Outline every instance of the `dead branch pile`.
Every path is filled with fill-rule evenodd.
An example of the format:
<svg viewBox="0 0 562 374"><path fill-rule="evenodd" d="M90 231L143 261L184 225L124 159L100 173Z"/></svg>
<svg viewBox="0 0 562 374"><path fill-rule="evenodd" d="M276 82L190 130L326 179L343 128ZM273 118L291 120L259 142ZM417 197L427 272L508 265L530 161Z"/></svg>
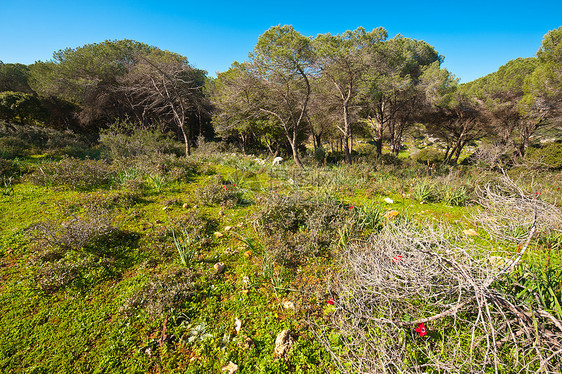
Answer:
<svg viewBox="0 0 562 374"><path fill-rule="evenodd" d="M477 218L490 235L504 242L487 241L482 238L472 239L442 224L421 229L406 221L387 225L381 233L370 238L369 242L349 245L342 259L342 270L336 278L333 288L335 302L328 326L317 326L316 333L343 372L371 373L464 372L526 373L530 372L559 373L562 366L562 322L545 310L532 308L499 291L493 284L499 282L517 266L538 230L559 230L562 215L558 209L520 190L512 183L505 183L500 187L487 187L480 192L481 204L485 209ZM518 246L505 244L505 240L513 240Z"/></svg>

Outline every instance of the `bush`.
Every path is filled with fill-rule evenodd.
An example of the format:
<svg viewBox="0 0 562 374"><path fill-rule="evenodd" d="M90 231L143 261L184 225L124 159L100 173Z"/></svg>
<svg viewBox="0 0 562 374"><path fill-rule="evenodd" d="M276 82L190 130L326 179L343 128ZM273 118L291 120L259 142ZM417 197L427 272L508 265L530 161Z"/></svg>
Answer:
<svg viewBox="0 0 562 374"><path fill-rule="evenodd" d="M14 178L19 176L22 172L20 165L17 161L8 160L1 158L0 159L0 177L7 178Z"/></svg>
<svg viewBox="0 0 562 374"><path fill-rule="evenodd" d="M322 164L326 161L327 153L325 149L321 147L317 148L316 149L313 156L315 161L318 163Z"/></svg>
<svg viewBox="0 0 562 374"><path fill-rule="evenodd" d="M74 256L68 256L53 262L48 262L44 263L36 270L35 275L36 284L39 289L46 292L54 292L64 287L73 283L79 279L85 280L84 275L88 272L102 270L102 274L112 262L92 254L80 256L76 259L71 258ZM95 277L90 276L90 281Z"/></svg>
<svg viewBox="0 0 562 374"><path fill-rule="evenodd" d="M69 131L62 131L30 125L20 126L21 125L5 126L0 125L0 157L13 158L13 157L26 156L32 153L45 153L56 156L66 155L83 158L87 156L97 156L97 150L89 148L93 140Z"/></svg>
<svg viewBox="0 0 562 374"><path fill-rule="evenodd" d="M445 155L443 152L438 150L429 148L426 148L421 150L412 156L413 159L418 162L424 164L433 164L442 163L444 159Z"/></svg>
<svg viewBox="0 0 562 374"><path fill-rule="evenodd" d="M554 143L549 143L541 148L529 148L525 157L526 161L539 164L541 168L547 167L546 168L559 170L562 169L562 143L552 142Z"/></svg>
<svg viewBox="0 0 562 374"><path fill-rule="evenodd" d="M131 297L127 299L121 309L127 312L135 309L142 308L152 315L159 315L171 308L177 307L190 298L194 293L196 289L194 282L195 278L195 274L188 269L176 269L166 274L154 278L148 282L137 292Z"/></svg>
<svg viewBox="0 0 562 374"><path fill-rule="evenodd" d="M116 122L107 129L101 131L99 142L106 157L113 160L123 158L135 158L141 156L152 156L158 154L172 154L181 155L181 145L155 128L145 128L129 121Z"/></svg>
<svg viewBox="0 0 562 374"><path fill-rule="evenodd" d="M27 151L30 146L27 142L20 138L13 136L9 136L0 138L0 159L11 159L17 157L21 157L27 155Z"/></svg>
<svg viewBox="0 0 562 374"><path fill-rule="evenodd" d="M448 204L454 206L462 206L466 204L469 198L469 193L466 187L462 186L457 186L445 184L441 191L442 200Z"/></svg>
<svg viewBox="0 0 562 374"><path fill-rule="evenodd" d="M64 249L72 249L76 250L93 245L98 241L118 231L112 224L113 217L109 211L100 207L91 207L81 214L72 213L70 218L66 220L50 221L41 222L32 228L34 239L52 246Z"/></svg>
<svg viewBox="0 0 562 374"><path fill-rule="evenodd" d="M194 192L197 199L204 205L215 205L219 204L228 207L234 207L240 200L240 193L237 184L222 184L215 181L204 186L197 188Z"/></svg>
<svg viewBox="0 0 562 374"><path fill-rule="evenodd" d="M252 217L258 230L266 234L266 244L267 256L276 262L286 265L297 265L302 263L312 256L324 255L330 246L338 241L338 236L334 234L347 223L351 226L354 220L353 211L334 200L327 198L317 198L296 192L288 195L270 194L259 197L257 202L258 212Z"/></svg>
<svg viewBox="0 0 562 374"><path fill-rule="evenodd" d="M66 157L57 162L47 162L38 166L29 177L30 181L35 184L45 186L64 186L76 190L88 190L103 187L109 185L112 180L113 175L108 164L103 161L87 159L83 160Z"/></svg>
<svg viewBox="0 0 562 374"><path fill-rule="evenodd" d="M437 185L433 182L427 179L419 179L414 181L414 184L411 190L412 197L420 202L433 202L439 200L439 191Z"/></svg>

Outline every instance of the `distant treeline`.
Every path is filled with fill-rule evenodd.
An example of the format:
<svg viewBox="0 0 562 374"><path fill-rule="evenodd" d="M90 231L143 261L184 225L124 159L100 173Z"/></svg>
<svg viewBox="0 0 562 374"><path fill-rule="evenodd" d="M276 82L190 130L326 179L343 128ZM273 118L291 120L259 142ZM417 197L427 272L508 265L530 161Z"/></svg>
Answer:
<svg viewBox="0 0 562 374"><path fill-rule="evenodd" d="M453 74L441 67L444 57L426 42L399 36L389 39L386 30L379 28L368 31L362 28L336 35L320 34L315 37L305 37L290 26L275 26L263 33L247 61L233 64L231 68L212 79L205 71L192 67L184 56L131 40L109 41L56 51L52 60L29 65L0 63L0 119L13 123L32 123L80 132L95 133L113 123L126 120L142 127L173 131L185 144L185 151L188 155L199 137L210 139L218 136L239 146L243 152L256 149L268 150L275 154L282 150L290 154L298 165L304 144L311 138L315 153L329 144L339 143L346 162L352 163L351 139L355 137L372 138L380 155L386 142L391 153L399 154L408 127L423 124L426 133L441 140L444 145L445 162L456 162L465 146L484 137L511 150L518 156L524 156L534 134L542 127L560 127L562 103L562 27L546 33L536 57L513 59L493 73L469 83L460 84Z"/></svg>

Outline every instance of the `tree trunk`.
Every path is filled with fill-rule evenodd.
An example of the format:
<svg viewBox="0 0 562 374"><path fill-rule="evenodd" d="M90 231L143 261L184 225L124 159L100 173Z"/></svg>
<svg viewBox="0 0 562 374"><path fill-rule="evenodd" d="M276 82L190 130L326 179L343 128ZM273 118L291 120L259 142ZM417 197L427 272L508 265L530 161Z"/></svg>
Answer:
<svg viewBox="0 0 562 374"><path fill-rule="evenodd" d="M377 127L375 135L376 137L376 151L378 155L382 155L383 139L383 130L381 125L380 127L377 123Z"/></svg>
<svg viewBox="0 0 562 374"><path fill-rule="evenodd" d="M313 135L316 143L316 147L318 148L322 148L323 144L322 145L321 135L319 134L317 135Z"/></svg>
<svg viewBox="0 0 562 374"><path fill-rule="evenodd" d="M294 142L291 142L291 147L293 155L293 158L295 162L300 168L304 169L304 167L298 155L298 151Z"/></svg>
<svg viewBox="0 0 562 374"><path fill-rule="evenodd" d="M186 157L190 156L191 154L191 148L187 133L186 133L184 125L183 124L179 126L181 130L184 139L185 145L185 151Z"/></svg>
<svg viewBox="0 0 562 374"><path fill-rule="evenodd" d="M528 125L523 125L521 131L521 142L518 151L520 157L523 158L525 155L526 151L529 146L530 142L530 138L531 132L529 127L531 127Z"/></svg>
<svg viewBox="0 0 562 374"><path fill-rule="evenodd" d="M346 163L351 165L352 163L351 155L349 147L349 137L345 136L343 139L344 154L345 154Z"/></svg>
<svg viewBox="0 0 562 374"><path fill-rule="evenodd" d="M343 136L343 149L346 161L346 163L351 165L352 163L351 155L349 147L350 130L349 115L348 110L347 103L344 103L343 108L344 127Z"/></svg>

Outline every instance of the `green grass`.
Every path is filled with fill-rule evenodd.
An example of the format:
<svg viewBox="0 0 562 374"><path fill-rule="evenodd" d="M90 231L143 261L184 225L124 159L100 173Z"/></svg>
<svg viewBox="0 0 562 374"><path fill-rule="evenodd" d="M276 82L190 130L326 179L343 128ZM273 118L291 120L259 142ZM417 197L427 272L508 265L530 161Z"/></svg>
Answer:
<svg viewBox="0 0 562 374"><path fill-rule="evenodd" d="M329 196L340 202L342 209L357 209L370 223L349 232L353 240L363 240L388 221L379 217L392 209L419 222L446 221L460 227L473 227L466 217L479 208L475 206L452 206L442 201L422 203L411 196L411 183L406 170L377 168L371 165L333 166L296 170L289 162L274 170L242 156L207 159L200 154L201 171L187 180L167 181L155 177L140 190L130 191L117 184L80 192L58 186L46 187L33 185L24 181L14 184L14 194L0 196L0 372L52 373L79 372L198 373L217 372L230 361L235 362L243 373L318 373L335 370L328 353L310 333L310 321L321 321L325 316L328 288L323 275L335 259L328 254L309 259L305 265L293 267L270 263L267 251L270 244L253 223L252 217L259 209L256 202L259 194L299 192ZM70 211L85 213L91 204L105 204L112 214L118 234L96 239L83 248L72 249L54 248L33 239L31 228L37 223L51 220L64 224ZM189 294L177 300L146 292L148 285L157 283L172 288L175 281L184 282L181 271L185 269L174 243L172 229L194 229L205 221L206 231L199 231L200 239L196 257L189 263ZM202 203L195 192L208 185L217 174L228 187L235 184L241 196L236 204ZM297 342L287 360L274 358L273 351L276 336L282 329L290 329ZM56 264L64 280L61 285L46 289L39 287ZM206 337L189 341L191 328L204 324ZM131 299L143 293L146 300L144 306L126 309ZM249 253L240 236L251 238L262 244ZM216 274L213 265L220 260L227 265L223 274ZM251 338L256 347L249 349L241 345L242 336ZM338 232L332 232L331 250L337 254ZM45 159L37 156L23 161L30 167ZM236 318L242 321L241 331L236 333L233 326ZM310 228L301 227L294 235L308 235ZM291 301L296 309L282 307L285 301ZM384 202L384 198L392 198L393 203Z"/></svg>

